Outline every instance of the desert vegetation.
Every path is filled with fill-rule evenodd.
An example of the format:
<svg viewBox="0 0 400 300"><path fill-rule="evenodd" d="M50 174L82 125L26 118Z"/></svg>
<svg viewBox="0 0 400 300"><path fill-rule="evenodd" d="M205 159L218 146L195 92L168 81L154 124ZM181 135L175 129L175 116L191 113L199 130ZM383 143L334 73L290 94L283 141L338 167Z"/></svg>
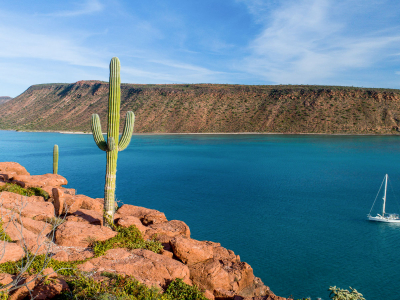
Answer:
<svg viewBox="0 0 400 300"><path fill-rule="evenodd" d="M128 111L134 111L136 115L135 133L207 133L252 132L299 133L398 134L400 118L400 90L328 86L255 86L212 84L197 84L185 85L181 84L157 85L121 84L121 117L125 117ZM0 111L0 129L31 130L75 131L90 132L90 116L96 112L101 120L101 126L105 128L107 120L108 94L109 83L97 81L81 81L73 84L49 84L32 86L21 95L2 105Z"/></svg>

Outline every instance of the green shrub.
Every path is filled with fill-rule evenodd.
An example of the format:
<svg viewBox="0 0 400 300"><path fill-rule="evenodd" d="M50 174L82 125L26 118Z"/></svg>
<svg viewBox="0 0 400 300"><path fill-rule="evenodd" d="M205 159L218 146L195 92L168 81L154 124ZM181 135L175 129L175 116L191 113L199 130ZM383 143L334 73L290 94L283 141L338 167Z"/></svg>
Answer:
<svg viewBox="0 0 400 300"><path fill-rule="evenodd" d="M63 300L71 299L82 300L93 300L101 299L108 300L112 299L117 300L161 300L207 300L196 286L190 286L186 284L180 279L176 279L170 283L165 293L161 293L160 289L155 287L149 288L135 279L128 276L124 277L113 273L103 272L101 275L108 278L100 281L97 281L91 277L80 274L68 281L67 282L72 292L66 292L54 299Z"/></svg>
<svg viewBox="0 0 400 300"><path fill-rule="evenodd" d="M100 241L94 242L93 249L96 257L104 255L107 250L117 248L140 249L146 249L154 252L158 254L163 247L160 242L154 240L148 241L144 240L141 233L136 226L133 225L127 228L121 227L116 227L118 234L114 237L105 241Z"/></svg>
<svg viewBox="0 0 400 300"><path fill-rule="evenodd" d="M208 300L205 297L196 286L190 286L186 284L179 278L178 278L173 281L170 284L167 289L165 293L166 294L172 299L177 300Z"/></svg>
<svg viewBox="0 0 400 300"><path fill-rule="evenodd" d="M0 241L3 241L12 242L11 238L7 235L2 226L3 226L3 224L1 218L0 219Z"/></svg>
<svg viewBox="0 0 400 300"><path fill-rule="evenodd" d="M47 192L40 188L36 187L31 187L26 189L16 184L7 183L7 184L1 187L0 188L0 192L5 191L6 191L18 194L24 196L29 196L27 197L34 196L41 196L46 200L48 200L50 196Z"/></svg>
<svg viewBox="0 0 400 300"><path fill-rule="evenodd" d="M51 267L56 272L61 275L70 276L74 275L76 270L76 266L84 262L84 261L65 262L54 260L44 255L38 255L34 257L26 271L30 274L36 274L45 268ZM21 267L26 265L29 260L25 257L20 260L15 262L7 262L0 264L0 272L15 275L19 273L21 269ZM29 256L31 258L34 256L30 253Z"/></svg>
<svg viewBox="0 0 400 300"><path fill-rule="evenodd" d="M329 288L328 291L330 291L330 295L329 295L332 300L365 300L365 299L362 294L357 291L357 290L350 287L351 292L347 291L349 290L340 289L335 286Z"/></svg>

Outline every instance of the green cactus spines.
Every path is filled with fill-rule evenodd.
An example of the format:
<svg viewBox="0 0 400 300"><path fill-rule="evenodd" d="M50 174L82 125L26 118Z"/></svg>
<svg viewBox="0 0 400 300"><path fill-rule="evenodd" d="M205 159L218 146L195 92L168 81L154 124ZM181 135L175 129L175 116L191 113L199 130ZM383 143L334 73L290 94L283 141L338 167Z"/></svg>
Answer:
<svg viewBox="0 0 400 300"><path fill-rule="evenodd" d="M108 110L107 142L104 138L101 129L100 119L97 114L93 114L91 120L91 126L94 139L98 147L107 153L107 159L105 183L104 211L103 224L112 228L112 221L114 216L115 206L116 165L117 165L118 152L124 150L129 145L133 131L134 125L134 113L130 111L127 113L124 127L121 139L119 139L120 109L120 63L118 57L113 57L110 63L109 95Z"/></svg>
<svg viewBox="0 0 400 300"><path fill-rule="evenodd" d="M58 172L58 164L59 152L58 145L54 145L53 152L53 174L57 174Z"/></svg>

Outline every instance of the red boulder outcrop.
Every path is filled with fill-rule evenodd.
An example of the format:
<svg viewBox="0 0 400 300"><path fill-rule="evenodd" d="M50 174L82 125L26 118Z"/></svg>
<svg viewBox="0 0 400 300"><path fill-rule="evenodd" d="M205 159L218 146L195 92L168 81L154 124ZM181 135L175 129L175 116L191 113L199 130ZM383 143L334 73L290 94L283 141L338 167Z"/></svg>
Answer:
<svg viewBox="0 0 400 300"><path fill-rule="evenodd" d="M97 226L79 222L67 221L58 227L55 235L56 239L56 244L64 246L68 246L87 247L95 241L103 241L113 237L118 233L113 231L109 228L104 226Z"/></svg>
<svg viewBox="0 0 400 300"><path fill-rule="evenodd" d="M119 274L131 276L150 287L153 286L166 287L167 283L177 278L181 278L186 284L191 284L189 277L189 271L188 267L174 259L153 252L148 250L140 249L129 251L125 249L112 249L107 251L106 255L92 259L77 267L78 269L89 272L94 271L102 271L115 272Z"/></svg>
<svg viewBox="0 0 400 300"><path fill-rule="evenodd" d="M18 163L14 162L0 162L0 174L8 174L23 175L27 175L29 176L30 174L23 166Z"/></svg>
<svg viewBox="0 0 400 300"><path fill-rule="evenodd" d="M3 263L11 261L17 261L23 258L25 255L23 248L14 243L4 242L6 241L0 241L0 263Z"/></svg>
<svg viewBox="0 0 400 300"><path fill-rule="evenodd" d="M119 215L124 216L133 216L139 218L144 225L148 225L160 223L167 222L167 220L164 213L160 212L156 210L132 205L124 204L117 211Z"/></svg>

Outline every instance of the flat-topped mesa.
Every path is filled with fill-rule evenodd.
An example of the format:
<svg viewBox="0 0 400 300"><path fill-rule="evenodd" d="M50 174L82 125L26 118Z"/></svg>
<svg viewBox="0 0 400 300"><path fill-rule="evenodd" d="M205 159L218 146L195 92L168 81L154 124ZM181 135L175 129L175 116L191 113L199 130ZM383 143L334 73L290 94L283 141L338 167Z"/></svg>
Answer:
<svg viewBox="0 0 400 300"><path fill-rule="evenodd" d="M103 226L103 199L94 199L84 195L76 195L74 190L61 187L67 181L48 181L48 175L64 177L59 175L49 174L32 176L18 163L2 162L0 166L0 182L7 183L14 182L14 178L19 178L26 186L33 183L47 190L51 189L51 198L47 201L42 197L36 196L26 197L6 191L0 192L0 210L4 231L10 238L12 242L0 242L0 250L5 249L5 254L1 259L1 263L8 261L17 261L25 255L23 248L42 254L49 250L52 259L65 262L84 261L77 265L78 270L95 273L105 271L133 277L149 287L155 286L165 290L170 282L178 278L187 284L197 286L208 299L243 300L287 300L275 295L263 283L260 278L255 277L251 265L241 261L239 256L217 243L192 239L190 229L183 221L167 219L164 213L153 209L125 204L118 209L114 216L114 223L121 229L138 230L143 238L149 242L153 240L159 243L161 250L154 250L119 248L118 243L112 248L97 255L92 246L94 241L105 241L117 237L119 233ZM63 217L64 222L58 226L54 235L54 240L50 240L52 227L47 222L57 216ZM57 182L58 186L48 186ZM43 245L52 245L49 249ZM39 179L34 182L32 178Z"/></svg>

